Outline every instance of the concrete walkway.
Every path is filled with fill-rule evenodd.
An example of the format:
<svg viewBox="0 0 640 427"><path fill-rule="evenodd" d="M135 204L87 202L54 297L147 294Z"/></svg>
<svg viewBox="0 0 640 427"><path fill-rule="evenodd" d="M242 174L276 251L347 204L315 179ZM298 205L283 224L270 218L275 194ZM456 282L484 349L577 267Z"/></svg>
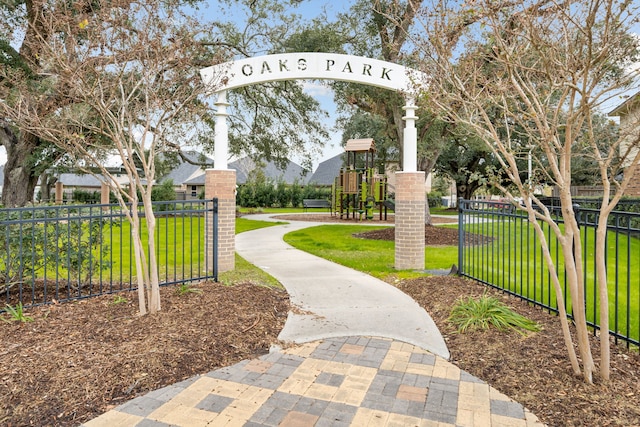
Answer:
<svg viewBox="0 0 640 427"><path fill-rule="evenodd" d="M291 224L252 231L237 236L237 251L244 257L280 280L286 288L296 309L289 316L280 337L284 341L303 343L283 349L274 348L268 355L211 372L152 392L128 402L86 423L87 427L127 426L148 427L184 426L272 426L295 427L318 426L465 426L523 427L541 426L536 417L516 402L446 360L449 354L441 335L426 312L407 296L383 282L296 250L282 242L281 236L288 232L316 224L293 222Z"/></svg>
<svg viewBox="0 0 640 427"><path fill-rule="evenodd" d="M264 270L281 282L289 294L292 304L300 310L291 311L279 339L299 343L340 336L372 336L392 338L418 346L446 359L450 358L449 352L439 331L427 312L408 296L389 284L365 274L339 265L295 249L283 241L282 237L287 233L320 224L307 222L293 221L286 225L264 228L239 234L236 238L236 250L240 256Z"/></svg>

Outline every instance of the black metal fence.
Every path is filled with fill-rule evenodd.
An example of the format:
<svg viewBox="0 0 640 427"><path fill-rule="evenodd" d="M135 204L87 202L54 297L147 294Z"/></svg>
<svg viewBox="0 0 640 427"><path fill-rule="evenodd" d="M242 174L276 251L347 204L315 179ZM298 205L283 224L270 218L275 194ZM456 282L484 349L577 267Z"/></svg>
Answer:
<svg viewBox="0 0 640 427"><path fill-rule="evenodd" d="M622 212L640 212L640 199L636 197L632 198L624 198L616 204L615 211ZM602 197L577 197L573 196L572 200L574 204L578 204L582 209L598 209L602 201ZM545 205L550 208L560 209L560 197L538 197L539 200Z"/></svg>
<svg viewBox="0 0 640 427"><path fill-rule="evenodd" d="M0 210L0 311L17 305L30 306L85 298L104 294L136 289L136 271L133 240L130 223L118 204L99 205L38 206ZM161 286L210 279L217 280L217 246L218 200L205 200L154 202L153 208L156 219L155 251ZM143 244L147 247L145 214L141 204L138 208L141 222Z"/></svg>
<svg viewBox="0 0 640 427"><path fill-rule="evenodd" d="M525 213L503 202L459 200L459 274L471 278L519 297L553 312L557 312L556 294L539 240ZM640 214L628 212L612 212L609 219L606 249L606 260L609 292L610 334L617 340L623 340L629 345L640 345ZM599 301L596 280L595 247L595 230L600 211L575 206L582 244L587 321L596 330L599 326ZM554 266L559 276L565 303L570 314L572 313L564 267L564 260L560 246L550 226L541 223ZM559 210L554 207L550 210L556 214L555 222L562 228L563 222Z"/></svg>

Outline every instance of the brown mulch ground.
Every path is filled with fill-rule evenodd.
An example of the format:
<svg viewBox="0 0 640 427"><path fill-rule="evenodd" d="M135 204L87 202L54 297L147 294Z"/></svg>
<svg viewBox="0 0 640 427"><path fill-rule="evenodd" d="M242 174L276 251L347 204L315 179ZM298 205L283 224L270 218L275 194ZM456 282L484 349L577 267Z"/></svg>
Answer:
<svg viewBox="0 0 640 427"><path fill-rule="evenodd" d="M412 297L429 312L445 338L451 354L450 361L469 373L487 382L497 389L525 406L549 426L640 426L640 359L637 350L632 351L612 345L611 368L611 379L607 384L597 383L588 386L580 377L573 376L557 317L500 292L473 281L453 276L414 279L398 283L397 287ZM539 323L543 328L542 332L531 333L525 337L516 332L500 332L495 330L468 332L459 335L447 319L456 300L470 296L478 297L485 293L496 296L519 313ZM597 364L600 343L593 338L592 351Z"/></svg>
<svg viewBox="0 0 640 427"><path fill-rule="evenodd" d="M395 219L393 215L389 215L386 220L380 220L376 214L372 220L361 221L357 221L353 219L341 218L339 216L327 214L298 214L296 215L280 215L275 218L288 221L297 220L338 223L367 224L383 225L388 224L393 224ZM457 245L458 241L458 230L456 229L425 226L425 244L430 246L451 245ZM355 237L377 240L395 240L395 228L384 228L355 234ZM490 238L485 236L470 233L466 233L465 238L465 242L470 245L488 243ZM440 224L449 224L457 222L457 218L451 218L433 217L431 222L435 225Z"/></svg>
<svg viewBox="0 0 640 427"><path fill-rule="evenodd" d="M29 323L0 323L0 397L0 426L76 426L138 395L181 381L199 373L203 373L266 353L282 328L289 308L288 296L285 292L248 284L229 286L213 283L203 283L196 286L203 292L179 295L174 287L161 289L162 310L158 315L137 316L137 293L119 293L127 303L116 303L116 296L110 295L74 302L30 309L26 313L36 319Z"/></svg>
<svg viewBox="0 0 640 427"><path fill-rule="evenodd" d="M138 395L235 362L262 354L276 341L288 309L288 298L284 292L248 284L225 286L218 284L200 284L203 293L178 296L174 288L162 289L163 310L159 315L142 317L136 315L135 295L123 294L130 302L116 304L114 295L28 310L35 322L22 324L0 323L0 397L0 425L12 426L35 425L75 426ZM572 375L556 317L477 283L453 276L423 278L393 283L426 308L444 335L450 350L452 362L523 404L549 426L623 426L640 425L640 358L637 352L615 347L612 354L612 380L606 384L589 385ZM479 296L485 292L494 293L512 308L543 325L543 331L523 337L519 333L490 331L458 334L446 320L455 301L466 296Z"/></svg>
<svg viewBox="0 0 640 427"><path fill-rule="evenodd" d="M425 245L432 246L449 246L458 244L458 230L454 229L431 226L425 226ZM378 229L361 233L354 234L355 237L378 240L395 240L395 228L385 228L383 229ZM468 245L476 245L490 242L491 238L486 236L470 233L465 233L465 243Z"/></svg>

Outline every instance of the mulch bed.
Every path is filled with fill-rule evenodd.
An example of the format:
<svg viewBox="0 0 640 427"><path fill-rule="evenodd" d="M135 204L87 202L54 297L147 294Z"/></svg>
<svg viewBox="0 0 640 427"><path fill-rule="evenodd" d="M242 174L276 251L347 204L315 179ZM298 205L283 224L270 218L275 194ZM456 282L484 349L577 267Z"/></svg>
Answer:
<svg viewBox="0 0 640 427"><path fill-rule="evenodd" d="M425 245L430 246L454 246L458 245L459 235L457 229L429 226L424 226L425 241ZM355 237L367 239L380 240L395 240L395 228L387 228L383 229L378 229L354 234ZM490 237L466 232L465 235L465 245L476 245L490 243L493 239Z"/></svg>
<svg viewBox="0 0 640 427"><path fill-rule="evenodd" d="M450 361L471 374L487 382L500 391L528 408L548 426L640 426L640 358L637 349L629 350L622 346L612 345L611 366L611 380L606 383L599 382L598 378L594 378L594 385L586 384L582 378L573 375L557 317L522 301L473 281L454 276L422 278L400 282L395 285L413 298L428 311L444 336L451 354ZM478 297L486 293L496 296L517 312L539 323L543 327L542 331L523 336L516 332L501 332L494 329L459 334L448 320L453 305L461 298ZM599 341L592 337L592 353L598 364Z"/></svg>
<svg viewBox="0 0 640 427"><path fill-rule="evenodd" d="M295 215L279 215L274 218L289 221L307 221L336 223L367 224L385 225L394 223L395 217L391 215L386 220L380 220L376 215L372 220L360 221L352 219L340 218L339 216L327 214L299 214ZM454 229L425 226L425 245L457 245L458 241L458 231ZM395 228L383 228L355 234L354 237L376 240L395 240ZM483 236L467 233L465 241L469 244L476 244L488 242L488 238ZM433 224L438 224L457 223L457 218L449 218L433 217Z"/></svg>
<svg viewBox="0 0 640 427"><path fill-rule="evenodd" d="M248 284L229 286L213 283L203 283L196 286L203 292L179 295L174 287L162 288L161 293L162 309L160 313L141 317L137 315L137 294L124 292L85 300L30 309L27 314L36 320L29 323L0 323L0 339L3 344L0 354L0 425L7 426L37 425L76 426L134 397L206 372L266 353L283 327L289 308L288 295L284 292ZM127 299L125 303L116 303L118 296Z"/></svg>

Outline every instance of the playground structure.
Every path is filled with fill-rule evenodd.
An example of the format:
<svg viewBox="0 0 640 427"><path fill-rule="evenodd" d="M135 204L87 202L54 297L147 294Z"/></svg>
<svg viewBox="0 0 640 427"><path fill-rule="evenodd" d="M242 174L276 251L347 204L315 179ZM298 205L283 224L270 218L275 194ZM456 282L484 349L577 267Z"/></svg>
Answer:
<svg viewBox="0 0 640 427"><path fill-rule="evenodd" d="M345 166L335 179L332 188L332 214L341 218L351 218L359 220L366 219L373 219L375 210L379 212L380 220L387 220L387 208L393 208L393 203L387 199L387 179L385 175L378 173L375 166L375 143L372 138L365 139L349 139L345 147L346 157Z"/></svg>

